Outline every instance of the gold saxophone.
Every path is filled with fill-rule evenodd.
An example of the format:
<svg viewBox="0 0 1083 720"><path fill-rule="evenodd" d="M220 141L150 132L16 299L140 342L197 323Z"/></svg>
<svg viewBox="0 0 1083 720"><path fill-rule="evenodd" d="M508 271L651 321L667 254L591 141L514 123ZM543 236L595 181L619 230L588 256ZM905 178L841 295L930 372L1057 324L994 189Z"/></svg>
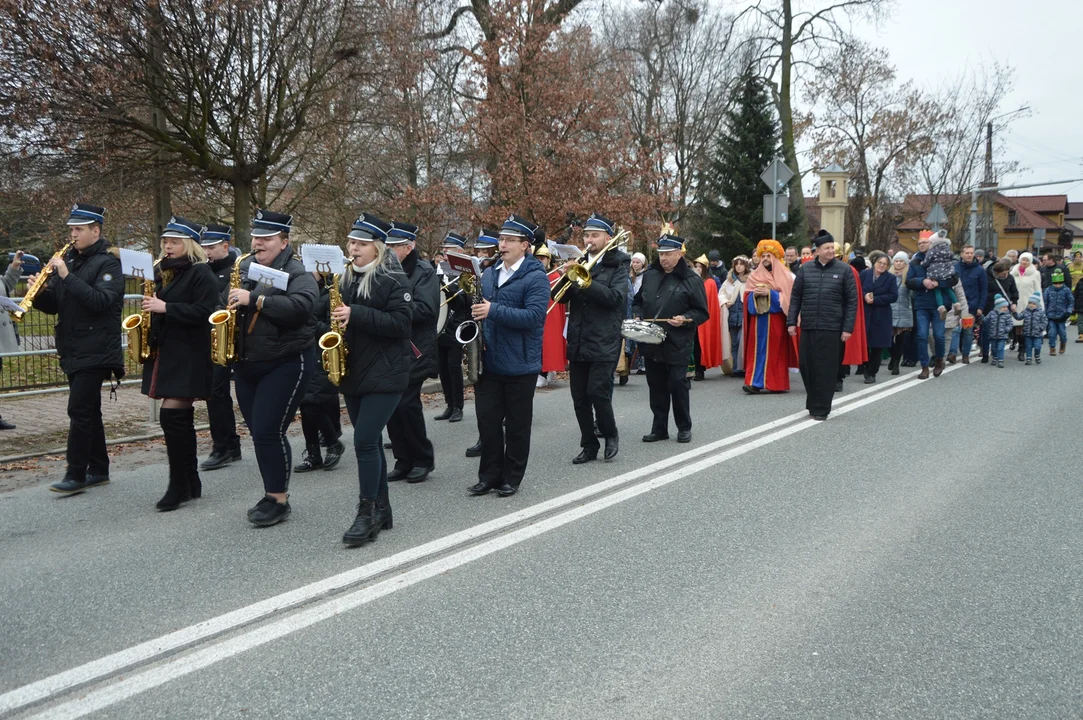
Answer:
<svg viewBox="0 0 1083 720"><path fill-rule="evenodd" d="M333 313L342 303L339 287L340 275L331 275L331 281L329 285L329 304L331 313L330 324L331 329L319 338L319 347L322 352L322 364L330 380L337 387L347 372L346 360L347 350L341 332L340 323L333 318Z"/></svg>
<svg viewBox="0 0 1083 720"><path fill-rule="evenodd" d="M149 311L142 311L125 318L122 324L122 329L127 333L129 357L133 363L141 363L149 359L152 355L149 345L149 340L151 316ZM153 297L154 291L154 277L143 280L143 298ZM155 269L161 261L160 259L154 263Z"/></svg>
<svg viewBox="0 0 1083 720"><path fill-rule="evenodd" d="M19 305L19 310L9 312L13 322L21 322L25 313L31 309L35 298L45 286L55 269L48 263L39 273L34 282L28 289ZM63 246L60 250L53 255L53 258L63 259L66 254L74 245L74 240Z"/></svg>
<svg viewBox="0 0 1083 720"><path fill-rule="evenodd" d="M227 366L235 360L236 325L237 309L218 309L209 316L209 322L211 326L211 350L212 360L216 365ZM240 267L243 260L253 254L249 253L237 258L232 268L229 287L231 291L240 287Z"/></svg>

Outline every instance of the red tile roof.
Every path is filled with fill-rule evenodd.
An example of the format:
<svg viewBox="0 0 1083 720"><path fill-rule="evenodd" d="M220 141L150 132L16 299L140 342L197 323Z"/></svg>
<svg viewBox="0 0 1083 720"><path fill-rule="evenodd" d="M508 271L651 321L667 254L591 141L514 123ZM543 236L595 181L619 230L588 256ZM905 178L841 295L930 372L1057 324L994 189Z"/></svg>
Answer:
<svg viewBox="0 0 1083 720"><path fill-rule="evenodd" d="M1035 229L1058 230L1059 226L1055 223L1027 207L1018 201L1022 198L1010 198L999 194L996 199L996 203L1016 211L1016 222L1005 227L1009 231L1019 231Z"/></svg>
<svg viewBox="0 0 1083 720"><path fill-rule="evenodd" d="M1067 202L1068 208L1065 217L1066 220L1083 220L1083 202Z"/></svg>
<svg viewBox="0 0 1083 720"><path fill-rule="evenodd" d="M995 203L1016 212L1016 223L1003 228L1009 231L1024 231L1034 229L1058 230L1059 226L1030 207L1051 207L1050 198L1060 198L1065 206L1052 212L1061 212L1068 204L1065 196L1043 196L1009 197L997 193ZM901 213L905 219L895 227L900 231L917 231L929 228L924 219L932 208L933 195L910 194L905 197ZM970 198L965 196L951 195L941 195L938 200L948 213L958 204L969 206Z"/></svg>
<svg viewBox="0 0 1083 720"><path fill-rule="evenodd" d="M1042 214L1049 214L1065 212L1068 204L1066 195L1040 195L1036 196L1011 196L1011 199L1018 205L1030 211Z"/></svg>

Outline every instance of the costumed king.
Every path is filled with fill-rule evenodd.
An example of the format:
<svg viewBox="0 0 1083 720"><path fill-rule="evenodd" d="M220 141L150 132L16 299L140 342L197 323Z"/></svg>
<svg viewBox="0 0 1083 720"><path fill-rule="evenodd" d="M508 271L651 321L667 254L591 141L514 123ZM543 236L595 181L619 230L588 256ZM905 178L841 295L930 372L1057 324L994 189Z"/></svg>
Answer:
<svg viewBox="0 0 1083 720"><path fill-rule="evenodd" d="M789 308L794 278L784 260L784 250L779 242L767 238L757 245L754 256L760 259L756 267L749 275L745 284L744 309L745 355L744 359L745 377L744 392L751 394L763 392L786 392L790 390L789 368L797 365L793 341L786 331L786 314Z"/></svg>

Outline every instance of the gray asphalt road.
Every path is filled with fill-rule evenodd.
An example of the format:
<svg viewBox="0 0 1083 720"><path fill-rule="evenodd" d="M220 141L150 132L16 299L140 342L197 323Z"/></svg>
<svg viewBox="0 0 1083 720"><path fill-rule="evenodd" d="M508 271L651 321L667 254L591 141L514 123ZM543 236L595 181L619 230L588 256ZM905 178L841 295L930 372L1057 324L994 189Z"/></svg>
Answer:
<svg viewBox="0 0 1083 720"><path fill-rule="evenodd" d="M735 380L713 379L693 385L694 443L645 446L637 438L649 428L643 378L615 392L623 449L616 463L571 467L578 441L566 388L538 394L532 461L523 492L511 499L464 497L476 466L460 452L476 438L472 418L461 424L432 423L439 468L429 483L392 487L396 528L361 550L343 550L338 539L352 518L357 466L345 460L339 470L294 478L294 517L279 528L252 530L242 514L261 495L252 460L205 476L206 497L172 514L151 510L165 483L162 464L119 475L108 489L62 500L36 487L0 496L0 697L21 697L28 684L264 600L490 521L553 500L552 511L432 556L447 565L414 582L425 561L405 563L327 600L315 599L72 689L65 684L23 713L97 710L96 717L670 718L675 717L1083 717L1083 491L1073 466L1072 439L1081 431L1076 390L1083 350L1071 353L1028 368L1011 361L1003 371L975 364L923 383L910 379L869 389L852 380L844 397L863 392L826 423L776 422L804 409L799 378L791 395L746 398ZM639 494L601 496L613 504L595 511L586 499L561 505L558 498L668 458L674 462L629 481ZM756 427L746 438L683 461L679 455Z"/></svg>

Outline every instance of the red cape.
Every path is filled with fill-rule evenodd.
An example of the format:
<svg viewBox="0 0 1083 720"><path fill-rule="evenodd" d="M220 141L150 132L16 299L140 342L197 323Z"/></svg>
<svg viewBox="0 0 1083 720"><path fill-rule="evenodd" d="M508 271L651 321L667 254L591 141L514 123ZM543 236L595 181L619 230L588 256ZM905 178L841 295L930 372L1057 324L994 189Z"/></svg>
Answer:
<svg viewBox="0 0 1083 720"><path fill-rule="evenodd" d="M718 301L718 288L713 279L709 278L704 280L709 316L707 321L699 325L697 329L701 352L700 364L706 368L721 367L723 360L721 321L721 311Z"/></svg>
<svg viewBox="0 0 1083 720"><path fill-rule="evenodd" d="M849 266L853 273L858 296L858 301L856 317L853 333L845 345L845 352L841 365L859 365L868 361L868 351L865 321L863 308L864 304L861 298L861 286L858 269Z"/></svg>
<svg viewBox="0 0 1083 720"><path fill-rule="evenodd" d="M564 372L567 368L567 361L566 352L567 342L564 334L567 310L566 305L558 304L553 308L554 304L550 299L549 306L550 310L545 321L543 335L542 362L542 372ZM561 276L561 272L553 271L548 276L551 283Z"/></svg>

